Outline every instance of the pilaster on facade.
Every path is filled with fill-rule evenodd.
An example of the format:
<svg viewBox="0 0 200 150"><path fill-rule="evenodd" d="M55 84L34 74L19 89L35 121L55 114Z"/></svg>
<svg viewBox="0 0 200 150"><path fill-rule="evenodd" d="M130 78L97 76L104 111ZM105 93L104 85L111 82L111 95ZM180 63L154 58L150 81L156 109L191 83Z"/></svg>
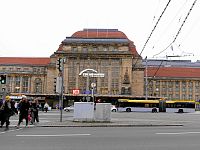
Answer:
<svg viewBox="0 0 200 150"><path fill-rule="evenodd" d="M112 91L111 87L112 81L112 67L113 66L109 65L108 70L108 94L111 95L112 95ZM111 64L110 59L109 60L109 64Z"/></svg>

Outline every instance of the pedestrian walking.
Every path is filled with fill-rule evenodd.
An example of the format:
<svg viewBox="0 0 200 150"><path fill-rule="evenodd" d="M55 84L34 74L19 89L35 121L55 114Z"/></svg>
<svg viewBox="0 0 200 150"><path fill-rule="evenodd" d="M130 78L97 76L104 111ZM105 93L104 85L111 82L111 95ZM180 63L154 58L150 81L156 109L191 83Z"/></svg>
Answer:
<svg viewBox="0 0 200 150"><path fill-rule="evenodd" d="M1 125L0 127L2 128L4 124L5 122L6 124L6 129L4 130L8 130L9 128L10 120L9 122L10 117L16 113L17 113L17 111L14 106L14 101L11 101L10 96L6 96L5 98L5 102L3 103L0 109L1 111L1 115L0 113L1 117Z"/></svg>
<svg viewBox="0 0 200 150"><path fill-rule="evenodd" d="M20 124L23 120L24 118L26 121L26 126L28 126L28 116L30 105L30 103L28 101L26 96L24 95L23 94L22 99L18 105L19 113L19 120L17 126L18 129L20 125Z"/></svg>
<svg viewBox="0 0 200 150"><path fill-rule="evenodd" d="M47 112L49 107L48 103L46 102L44 106L44 111Z"/></svg>
<svg viewBox="0 0 200 150"><path fill-rule="evenodd" d="M31 120L31 124L34 124L36 120L37 124L39 122L38 109L39 105L38 104L38 100L36 99L35 98L31 104L31 115L32 119Z"/></svg>

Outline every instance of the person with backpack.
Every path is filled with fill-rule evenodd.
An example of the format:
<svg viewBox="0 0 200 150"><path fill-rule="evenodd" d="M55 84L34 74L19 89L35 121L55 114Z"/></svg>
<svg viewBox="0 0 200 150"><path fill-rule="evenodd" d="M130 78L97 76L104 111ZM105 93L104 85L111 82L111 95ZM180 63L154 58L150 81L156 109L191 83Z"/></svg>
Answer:
<svg viewBox="0 0 200 150"><path fill-rule="evenodd" d="M17 111L14 106L14 101L11 101L10 96L6 96L5 98L5 102L2 104L1 109L1 125L0 127L2 128L5 122L6 124L6 129L4 130L8 130L9 128L10 120L9 122L10 117L16 113L17 113Z"/></svg>

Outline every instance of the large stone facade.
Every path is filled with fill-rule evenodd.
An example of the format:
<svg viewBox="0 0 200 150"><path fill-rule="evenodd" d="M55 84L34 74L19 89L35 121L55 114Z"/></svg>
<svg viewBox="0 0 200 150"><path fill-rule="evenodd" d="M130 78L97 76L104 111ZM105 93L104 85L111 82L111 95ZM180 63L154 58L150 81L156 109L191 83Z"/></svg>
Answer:
<svg viewBox="0 0 200 150"><path fill-rule="evenodd" d="M148 92L147 91L148 96L155 96L166 97L169 99L194 100L199 101L200 99L200 62L193 62L186 60L155 60L148 60L147 74L148 80L147 88ZM145 66L145 61L144 64Z"/></svg>
<svg viewBox="0 0 200 150"><path fill-rule="evenodd" d="M0 58L0 65L1 75L6 75L6 84L0 84L0 91L1 93L5 93L5 92L10 94L14 93L21 94L19 93L27 94L32 93L41 94L45 92L47 80L47 65L49 62L49 58L23 58L4 57Z"/></svg>
<svg viewBox="0 0 200 150"><path fill-rule="evenodd" d="M141 58L138 54L132 41L128 40L128 38L121 32L117 30L97 30L84 29L86 30L76 32L72 37L67 37L61 44L59 48L52 57L52 59L58 58L62 58L65 60L64 65L64 87L65 93L72 94L73 89L79 89L81 94L84 94L91 90L91 83L95 83L95 87L94 92L101 95L126 95L143 96L143 76L144 68L142 67ZM88 80L87 77L80 76L79 73L86 69L93 69L99 73L104 74L104 77L90 77ZM138 58L137 70L133 71L133 62ZM48 92L52 92L50 88ZM134 74L138 74L135 76L134 78ZM57 75L59 74L57 71ZM56 67L55 70L56 73Z"/></svg>
<svg viewBox="0 0 200 150"><path fill-rule="evenodd" d="M38 96L41 95L55 95L55 80L60 74L57 68L57 61L60 57L64 59L64 94L72 94L73 89L79 89L81 94L88 94L91 89L91 83L95 83L94 93L100 95L124 95L143 96L144 78L144 69L142 65L142 58L138 54L132 41L129 40L124 33L115 29L84 29L84 30L76 32L70 37L68 37L62 41L57 51L48 58L5 58L7 57L0 58L0 66L1 74L7 75L7 84L0 84L0 91L1 93L5 91L11 94L26 94ZM103 74L103 77L90 77L88 78L78 74L83 71L88 69L89 70L95 70L97 74ZM95 73L90 71L85 73ZM138 61L135 66L135 62Z"/></svg>

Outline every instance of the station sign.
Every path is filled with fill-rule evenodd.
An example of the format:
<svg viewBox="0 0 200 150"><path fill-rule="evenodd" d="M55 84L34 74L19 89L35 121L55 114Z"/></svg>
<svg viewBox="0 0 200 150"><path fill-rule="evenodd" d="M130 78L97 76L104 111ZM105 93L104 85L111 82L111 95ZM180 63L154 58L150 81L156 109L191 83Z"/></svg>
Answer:
<svg viewBox="0 0 200 150"><path fill-rule="evenodd" d="M88 77L89 74L89 77L104 77L106 75L103 73L83 73L83 75L82 73L83 77Z"/></svg>

